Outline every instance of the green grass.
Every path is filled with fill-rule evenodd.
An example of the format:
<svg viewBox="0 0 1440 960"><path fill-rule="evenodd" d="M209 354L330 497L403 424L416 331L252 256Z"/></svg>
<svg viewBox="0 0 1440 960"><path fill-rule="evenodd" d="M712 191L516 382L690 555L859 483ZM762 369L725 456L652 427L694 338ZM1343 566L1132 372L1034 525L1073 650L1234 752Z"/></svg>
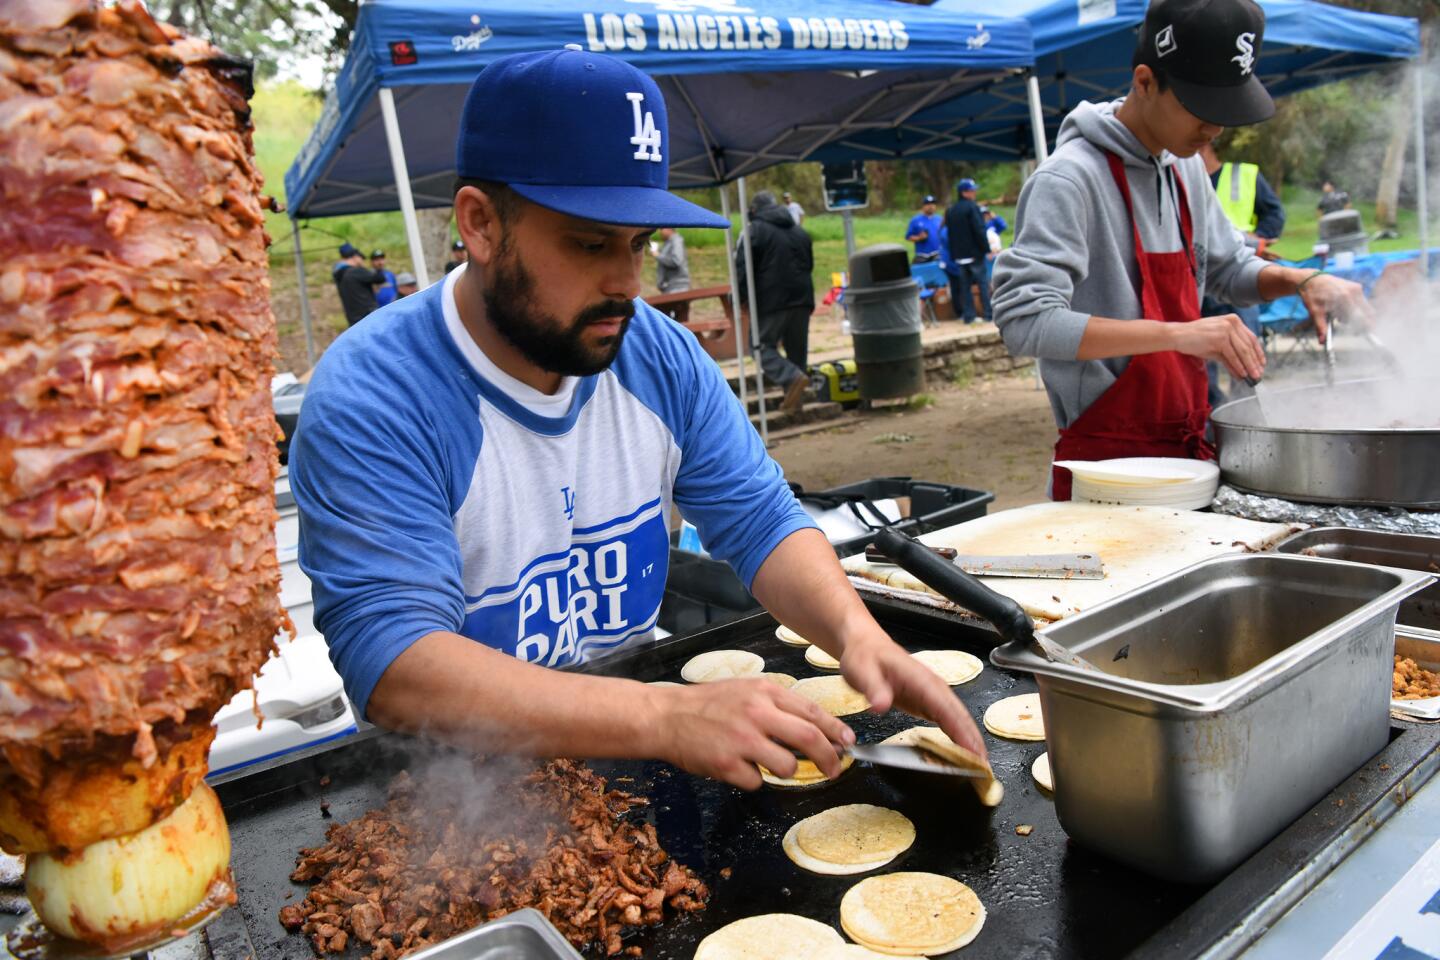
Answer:
<svg viewBox="0 0 1440 960"><path fill-rule="evenodd" d="M1318 191L1295 187L1287 187L1281 192L1288 219L1281 239L1270 248L1287 259L1299 260L1312 256L1312 248L1318 238L1318 212L1316 207L1319 197ZM1412 209L1401 209L1398 214L1397 237L1370 242L1370 252L1377 253L1416 249L1419 245L1418 214ZM1353 205L1360 211L1365 230L1372 235L1380 229L1375 213L1375 204L1371 201L1362 201Z"/></svg>

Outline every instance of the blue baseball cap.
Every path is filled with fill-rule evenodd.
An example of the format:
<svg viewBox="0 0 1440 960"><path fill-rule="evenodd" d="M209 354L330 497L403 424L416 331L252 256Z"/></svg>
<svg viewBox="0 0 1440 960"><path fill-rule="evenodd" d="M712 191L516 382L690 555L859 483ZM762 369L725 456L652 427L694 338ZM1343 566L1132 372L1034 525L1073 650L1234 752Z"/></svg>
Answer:
<svg viewBox="0 0 1440 960"><path fill-rule="evenodd" d="M963 178L957 185L957 192L962 193L979 189L976 181L970 178Z"/></svg>
<svg viewBox="0 0 1440 960"><path fill-rule="evenodd" d="M347 259L354 256L360 255L361 251L351 244L347 242L341 245L339 249L339 255L343 258Z"/></svg>
<svg viewBox="0 0 1440 960"><path fill-rule="evenodd" d="M668 192L669 141L665 100L656 83L647 75L619 58L586 52L577 45L550 52L513 55L493 62L477 76L466 99L457 136L457 171L461 177L501 182L531 202L561 213L607 224L650 227L728 227L728 220Z"/></svg>

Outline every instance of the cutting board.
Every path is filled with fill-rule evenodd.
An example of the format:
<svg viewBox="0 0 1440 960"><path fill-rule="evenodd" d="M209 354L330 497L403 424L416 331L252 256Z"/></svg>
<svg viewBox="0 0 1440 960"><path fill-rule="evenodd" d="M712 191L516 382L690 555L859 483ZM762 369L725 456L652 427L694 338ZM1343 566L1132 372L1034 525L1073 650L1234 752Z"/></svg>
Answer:
<svg viewBox="0 0 1440 960"><path fill-rule="evenodd" d="M1002 555L1072 553L1098 554L1105 567L1104 580L982 578L989 587L1016 600L1033 617L1043 622L1060 620L1205 559L1229 553L1267 549L1300 527L1295 525L1257 522L1223 515L1149 507L1132 507L1056 501L1003 511L927 534L918 539L930 546L950 546L965 554ZM900 567L867 563L861 554L841 561L858 590L904 597L942 609L963 612L958 606L940 597Z"/></svg>

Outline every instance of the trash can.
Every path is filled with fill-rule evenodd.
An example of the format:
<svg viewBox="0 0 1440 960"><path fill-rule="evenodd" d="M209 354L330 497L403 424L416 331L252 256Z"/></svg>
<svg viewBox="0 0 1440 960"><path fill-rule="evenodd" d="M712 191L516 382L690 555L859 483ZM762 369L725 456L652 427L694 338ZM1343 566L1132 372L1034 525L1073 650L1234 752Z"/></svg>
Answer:
<svg viewBox="0 0 1440 960"><path fill-rule="evenodd" d="M850 280L845 295L853 339L860 397L865 400L905 397L924 391L924 370L919 285L911 275L908 251L899 244L879 244L857 251L850 259Z"/></svg>
<svg viewBox="0 0 1440 960"><path fill-rule="evenodd" d="M1320 243L1327 245L1329 256L1333 257L1338 254L1348 252L1358 256L1363 256L1369 253L1368 236L1364 230L1360 212L1352 209L1330 212L1320 217L1317 225Z"/></svg>

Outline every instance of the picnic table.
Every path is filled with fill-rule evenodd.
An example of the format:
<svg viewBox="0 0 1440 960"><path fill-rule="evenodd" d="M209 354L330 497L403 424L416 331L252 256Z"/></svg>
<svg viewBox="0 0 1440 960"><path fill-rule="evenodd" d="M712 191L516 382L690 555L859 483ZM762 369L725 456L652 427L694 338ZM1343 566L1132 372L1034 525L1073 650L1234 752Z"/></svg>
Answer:
<svg viewBox="0 0 1440 960"><path fill-rule="evenodd" d="M726 284L650 296L644 298L648 304L675 320L695 335L709 356L719 361L734 359L737 353L735 340L732 289ZM690 319L691 304L712 298L719 299L724 319ZM749 352L748 323L742 322L742 350Z"/></svg>

